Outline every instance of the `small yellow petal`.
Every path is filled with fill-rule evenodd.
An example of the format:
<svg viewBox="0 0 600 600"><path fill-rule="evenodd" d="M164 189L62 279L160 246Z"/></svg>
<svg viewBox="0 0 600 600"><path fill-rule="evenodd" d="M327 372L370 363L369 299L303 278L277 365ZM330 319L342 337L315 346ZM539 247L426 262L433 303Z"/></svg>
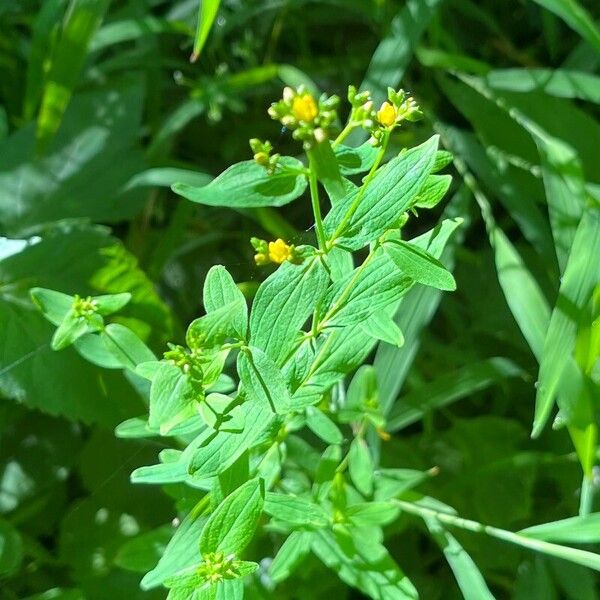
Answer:
<svg viewBox="0 0 600 600"><path fill-rule="evenodd" d="M269 242L268 246L269 252L269 258L272 262L280 264L289 259L291 255L291 247L285 243L282 239L278 239L273 242Z"/></svg>
<svg viewBox="0 0 600 600"><path fill-rule="evenodd" d="M306 92L305 94L296 96L293 101L292 106L292 112L295 118L299 121L310 122L314 120L318 113L318 108L313 96Z"/></svg>
<svg viewBox="0 0 600 600"><path fill-rule="evenodd" d="M388 102L384 102L377 113L377 119L380 124L386 127L390 127L395 123L397 115L397 111L395 107Z"/></svg>

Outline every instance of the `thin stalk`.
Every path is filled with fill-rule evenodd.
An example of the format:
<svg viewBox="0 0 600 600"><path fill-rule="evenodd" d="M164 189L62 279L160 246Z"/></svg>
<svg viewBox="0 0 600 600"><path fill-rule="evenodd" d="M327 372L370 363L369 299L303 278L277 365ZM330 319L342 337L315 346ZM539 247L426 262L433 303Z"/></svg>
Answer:
<svg viewBox="0 0 600 600"><path fill-rule="evenodd" d="M593 507L595 488L593 479L584 474L581 487L579 511L579 516L587 516L593 512Z"/></svg>
<svg viewBox="0 0 600 600"><path fill-rule="evenodd" d="M344 128L337 137L332 143L332 147L334 148L345 140L351 132L355 129L356 125L354 122L350 121Z"/></svg>
<svg viewBox="0 0 600 600"><path fill-rule="evenodd" d="M358 208L363 197L368 187L383 159L389 142L390 132L387 131L374 163L366 177L357 195L346 214L336 229L328 245L328 250L331 250L336 239L340 237L346 227L349 223L352 217Z"/></svg>
<svg viewBox="0 0 600 600"><path fill-rule="evenodd" d="M442 523L462 529L477 533L483 533L491 537L502 540L548 555L576 562L596 570L600 569L600 556L594 553L566 546L555 544L532 538L509 531L486 525L472 520L466 519L447 513L439 512L407 501L398 500L394 502L405 512L424 518L432 518Z"/></svg>
<svg viewBox="0 0 600 600"><path fill-rule="evenodd" d="M321 212L318 189L318 185L316 168L311 153L308 153L309 165L309 184L312 208L314 216L318 246L321 251L325 251L326 245L326 237Z"/></svg>

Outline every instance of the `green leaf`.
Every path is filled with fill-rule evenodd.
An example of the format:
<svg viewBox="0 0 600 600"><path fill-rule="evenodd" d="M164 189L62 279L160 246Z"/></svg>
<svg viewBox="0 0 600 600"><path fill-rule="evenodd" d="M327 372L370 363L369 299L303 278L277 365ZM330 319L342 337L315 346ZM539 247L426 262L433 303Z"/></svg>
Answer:
<svg viewBox="0 0 600 600"><path fill-rule="evenodd" d="M465 600L494 600L494 597L489 590L482 575L470 556L459 543L454 536L450 533L437 521L431 518L426 518L424 521L432 536L443 551L446 558L452 570Z"/></svg>
<svg viewBox="0 0 600 600"><path fill-rule="evenodd" d="M391 22L388 35L382 39L374 52L362 83L359 89L372 91L374 103L378 104L387 99L387 86L396 88L403 79L404 73L412 58L415 49L441 3L440 0L409 0L398 13Z"/></svg>
<svg viewBox="0 0 600 600"><path fill-rule="evenodd" d="M236 461L244 452L252 447L260 438L264 432L273 423L274 415L270 408L263 403L245 402L241 405L242 418L245 424L244 429L241 433L220 432L215 435L212 431L201 434L197 440L198 445L192 452L191 460L187 466L194 480L203 480L221 473Z"/></svg>
<svg viewBox="0 0 600 600"><path fill-rule="evenodd" d="M380 393L380 400L383 412L387 413L395 400L413 361L418 347L418 337L422 328L433 316L441 298L441 293L433 288L418 286L411 289L401 301L399 311L397 305L393 307L396 313L395 320L404 334L407 341L401 349L382 345L378 347L374 365L376 370ZM448 257L452 256L457 241L453 240L448 249L444 250L463 219L453 219L445 219L425 236L420 236L411 241L425 249L436 258L440 259L445 251L445 260L449 265ZM469 200L468 195L462 192L455 195L449 206L454 208L458 203L459 210Z"/></svg>
<svg viewBox="0 0 600 600"><path fill-rule="evenodd" d="M328 525L329 521L328 517L324 510L317 504L303 497L267 492L264 507L264 511L277 521L281 521L294 527L322 528Z"/></svg>
<svg viewBox="0 0 600 600"><path fill-rule="evenodd" d="M357 147L351 147L340 144L334 147L335 156L338 162L341 173L347 176L362 173L367 171L373 166L378 150L371 144L366 142Z"/></svg>
<svg viewBox="0 0 600 600"><path fill-rule="evenodd" d="M189 325L186 335L187 344L191 347L202 347L208 348L219 346L228 339L245 340L247 329L247 305L243 298L234 301L210 312L204 316L196 319Z"/></svg>
<svg viewBox="0 0 600 600"><path fill-rule="evenodd" d="M183 373L180 368L168 362L163 362L153 379L150 394L149 426L160 430L161 434L165 434L178 424L195 414L195 404L203 399L203 391L199 382L194 381L189 375Z"/></svg>
<svg viewBox="0 0 600 600"><path fill-rule="evenodd" d="M51 348L56 351L61 350L71 345L79 338L85 334L95 330L90 321L84 317L77 314L74 310L70 310L66 315L54 333L51 342Z"/></svg>
<svg viewBox="0 0 600 600"><path fill-rule="evenodd" d="M596 544L600 542L600 513L595 513L583 516L578 516L552 522L529 527L520 531L519 533L536 539L561 543L586 544Z"/></svg>
<svg viewBox="0 0 600 600"><path fill-rule="evenodd" d="M304 557L309 553L312 539L312 532L306 531L294 530L288 537L278 551L269 568L269 573L274 582L279 582L284 581L292 574Z"/></svg>
<svg viewBox="0 0 600 600"><path fill-rule="evenodd" d="M291 157L281 157L279 162L280 168L270 175L265 168L259 165L254 160L241 162L231 166L208 184L202 187L196 187L181 183L177 183L172 186L173 191L187 199L197 203L213 206L223 206L231 208L244 208L274 206L282 206L301 196L307 185L306 177L302 171L304 168L301 162Z"/></svg>
<svg viewBox="0 0 600 600"><path fill-rule="evenodd" d="M441 201L447 192L452 181L452 177L449 175L429 175L426 180L413 205L418 208L432 209ZM435 162L432 171L435 171Z"/></svg>
<svg viewBox="0 0 600 600"><path fill-rule="evenodd" d="M71 0L60 38L53 52L43 95L36 135L40 148L45 149L59 127L85 61L89 44L91 39L101 23L109 4L109 0Z"/></svg>
<svg viewBox="0 0 600 600"><path fill-rule="evenodd" d="M307 153L309 160L309 165L313 166L316 172L318 179L323 185L327 193L332 204L334 204L342 199L346 194L346 184L341 174L347 174L338 162L340 157L333 151L330 143L327 141L314 145Z"/></svg>
<svg viewBox="0 0 600 600"><path fill-rule="evenodd" d="M39 288L32 288L30 291L31 298L47 320L58 327L63 321L67 314L72 308L74 297L54 290Z"/></svg>
<svg viewBox="0 0 600 600"><path fill-rule="evenodd" d="M395 402L388 418L387 431L398 431L420 420L430 412L443 407L488 387L502 382L507 378L523 375L523 371L510 360L499 357L495 357L467 365L459 370L440 375L434 380L418 387Z"/></svg>
<svg viewBox="0 0 600 600"><path fill-rule="evenodd" d="M281 371L269 356L259 349L251 346L241 350L238 356L237 366L244 393L246 394L250 402L257 403L269 409L278 414L285 414L291 410L291 398Z"/></svg>
<svg viewBox="0 0 600 600"><path fill-rule="evenodd" d="M369 316L365 322L360 324L361 329L367 334L376 339L397 347L401 347L404 343L404 336L401 330L395 322L392 317L382 311L376 312Z"/></svg>
<svg viewBox="0 0 600 600"><path fill-rule="evenodd" d="M600 261L596 260L600 253L600 211L591 208L584 213L577 231L561 283L557 303L552 313L545 338L540 364L534 423L534 434L539 433L550 415L554 400L560 388L561 380L570 373L565 371L569 358L574 355L578 327L592 294L600 279ZM588 423L581 423L584 428Z"/></svg>
<svg viewBox="0 0 600 600"><path fill-rule="evenodd" d="M370 496L373 491L373 482L374 466L372 457L368 447L364 439L356 438L352 441L348 455L348 467L351 480L358 490L365 496Z"/></svg>
<svg viewBox="0 0 600 600"><path fill-rule="evenodd" d="M369 539L356 540L345 534L335 535L329 531L321 530L314 534L311 546L312 550L325 564L336 572L342 581L351 586L356 588L374 600L395 600L418 599L418 594L409 579L404 575L383 546L375 540Z"/></svg>
<svg viewBox="0 0 600 600"><path fill-rule="evenodd" d="M64 0L49 0L44 2L36 16L32 29L31 46L27 68L26 85L23 107L23 115L26 121L33 119L43 92L45 75L44 68L49 52L58 29L65 4Z"/></svg>
<svg viewBox="0 0 600 600"><path fill-rule="evenodd" d="M219 9L220 4L220 0L201 0L199 8L198 21L195 38L194 40L193 51L190 61L194 62L198 59L207 39Z"/></svg>
<svg viewBox="0 0 600 600"><path fill-rule="evenodd" d="M354 526L361 527L367 527L375 525L386 525L394 521L398 516L400 509L394 504L390 502L379 501L367 502L355 504L348 506L345 512L346 516Z"/></svg>
<svg viewBox="0 0 600 600"><path fill-rule="evenodd" d="M100 337L108 350L120 363L122 367L134 370L138 364L150 361L154 361L156 358L152 352L139 338L139 337L128 328L118 323L109 323L100 333Z"/></svg>
<svg viewBox="0 0 600 600"><path fill-rule="evenodd" d="M521 92L543 91L544 93L559 97L583 100L600 104L600 78L596 75L575 71L560 69L526 68L528 69L505 69L493 70L486 74L485 79L488 86L494 89Z"/></svg>
<svg viewBox="0 0 600 600"><path fill-rule="evenodd" d="M341 444L343 440L343 436L340 430L332 420L319 409L309 405L306 410L306 421L307 425L312 432L328 444Z"/></svg>
<svg viewBox="0 0 600 600"><path fill-rule="evenodd" d="M349 194L332 208L324 220L324 224L327 235L337 246L351 250L356 250L379 238L386 231L394 227L403 212L409 209L422 188L433 167L438 145L438 137L435 136L423 144L400 154L378 170L365 191L359 188ZM359 203L355 204L358 197Z"/></svg>
<svg viewBox="0 0 600 600"><path fill-rule="evenodd" d="M117 312L126 306L131 301L132 297L131 293L125 292L124 293L95 296L92 298L96 303L98 313L104 316Z"/></svg>
<svg viewBox="0 0 600 600"><path fill-rule="evenodd" d="M533 0L541 6L554 13L566 22L571 28L577 32L591 45L600 53L600 31L587 11L577 0Z"/></svg>
<svg viewBox="0 0 600 600"><path fill-rule="evenodd" d="M154 567L161 558L173 534L173 529L171 525L166 525L149 532L139 535L128 541L120 548L114 560L115 564L121 568L136 572L144 573L154 568Z"/></svg>
<svg viewBox="0 0 600 600"><path fill-rule="evenodd" d="M11 575L18 570L24 555L23 541L18 531L6 521L0 518L0 577L6 577Z"/></svg>
<svg viewBox="0 0 600 600"><path fill-rule="evenodd" d="M203 289L203 303L207 313L213 312L224 306L235 302L244 300L244 296L229 273L222 265L217 265L210 268L206 276Z"/></svg>
<svg viewBox="0 0 600 600"><path fill-rule="evenodd" d="M401 240L391 239L384 242L383 247L385 251L391 258L399 269L406 275L416 282L434 287L441 290L452 291L456 289L456 283L453 276L443 265L440 261L426 251L413 244Z"/></svg>
<svg viewBox="0 0 600 600"><path fill-rule="evenodd" d="M327 271L318 257L312 257L305 260L300 266L287 262L283 264L260 286L253 303L250 318L250 343L261 350L279 365L283 364L296 342L295 337L311 314L325 291L329 282Z"/></svg>
<svg viewBox="0 0 600 600"><path fill-rule="evenodd" d="M344 278L334 283L327 294L324 303L328 307L327 312L322 318L322 327L333 328L350 325L359 325L375 313L381 311L398 301L410 288L413 284L413 280L408 276L400 271L383 247L379 247L358 267Z"/></svg>
<svg viewBox="0 0 600 600"><path fill-rule="evenodd" d="M147 590L157 587L169 576L198 562L198 540L207 520L203 510L205 503L201 501L182 521L175 530L156 566L143 577L140 585L143 590Z"/></svg>
<svg viewBox="0 0 600 600"><path fill-rule="evenodd" d="M255 479L247 482L227 497L211 515L202 532L200 540L200 549L202 554L223 551L226 555L233 554L238 556L252 539L263 509L264 499L264 488L262 480Z"/></svg>

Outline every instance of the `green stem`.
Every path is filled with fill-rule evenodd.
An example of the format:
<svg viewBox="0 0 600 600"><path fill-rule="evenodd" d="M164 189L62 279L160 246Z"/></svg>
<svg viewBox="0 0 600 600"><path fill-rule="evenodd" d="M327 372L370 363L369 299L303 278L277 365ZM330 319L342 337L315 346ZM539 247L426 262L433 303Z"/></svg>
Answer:
<svg viewBox="0 0 600 600"><path fill-rule="evenodd" d="M462 518L452 514L439 512L422 506L418 504L400 500L394 502L405 512L424 518L432 518L442 523L477 533L482 533L501 540L548 555L576 562L597 570L599 566L599 556L593 553L570 547L551 543L529 537L467 519Z"/></svg>
<svg viewBox="0 0 600 600"><path fill-rule="evenodd" d="M356 126L354 122L350 121L348 123L340 133L336 139L332 143L332 149L343 142L353 130Z"/></svg>
<svg viewBox="0 0 600 600"><path fill-rule="evenodd" d="M579 516L587 516L593 512L593 506L595 489L593 479L584 474L582 481L581 490L579 510Z"/></svg>
<svg viewBox="0 0 600 600"><path fill-rule="evenodd" d="M308 153L309 165L309 184L312 208L314 216L317 239L318 245L320 250L324 251L326 247L326 237L321 212L318 189L317 172L311 153Z"/></svg>
<svg viewBox="0 0 600 600"><path fill-rule="evenodd" d="M336 229L331 239L328 243L328 250L331 250L334 244L336 239L340 237L346 227L349 223L352 217L358 208L363 197L368 187L383 159L389 142L390 132L387 131L374 163L364 181L348 211Z"/></svg>

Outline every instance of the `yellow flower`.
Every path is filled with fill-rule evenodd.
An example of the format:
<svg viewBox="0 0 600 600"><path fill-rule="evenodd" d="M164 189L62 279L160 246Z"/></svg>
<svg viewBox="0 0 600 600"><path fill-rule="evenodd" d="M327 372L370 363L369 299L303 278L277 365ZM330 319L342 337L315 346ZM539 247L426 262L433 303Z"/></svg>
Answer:
<svg viewBox="0 0 600 600"><path fill-rule="evenodd" d="M378 427L376 431L381 440L385 442L389 441L391 439L391 435L388 432L383 429Z"/></svg>
<svg viewBox="0 0 600 600"><path fill-rule="evenodd" d="M268 247L268 254L269 258L272 262L280 264L284 262L290 258L292 253L292 248L288 245L281 239L277 239L277 240L273 242L269 242Z"/></svg>
<svg viewBox="0 0 600 600"><path fill-rule="evenodd" d="M384 126L387 127L394 125L397 117L397 109L393 105L386 101L381 106L376 116L379 123Z"/></svg>
<svg viewBox="0 0 600 600"><path fill-rule="evenodd" d="M318 108L314 99L310 93L304 93L304 94L295 96L295 97L292 103L292 112L297 121L310 122L314 120L318 113Z"/></svg>

